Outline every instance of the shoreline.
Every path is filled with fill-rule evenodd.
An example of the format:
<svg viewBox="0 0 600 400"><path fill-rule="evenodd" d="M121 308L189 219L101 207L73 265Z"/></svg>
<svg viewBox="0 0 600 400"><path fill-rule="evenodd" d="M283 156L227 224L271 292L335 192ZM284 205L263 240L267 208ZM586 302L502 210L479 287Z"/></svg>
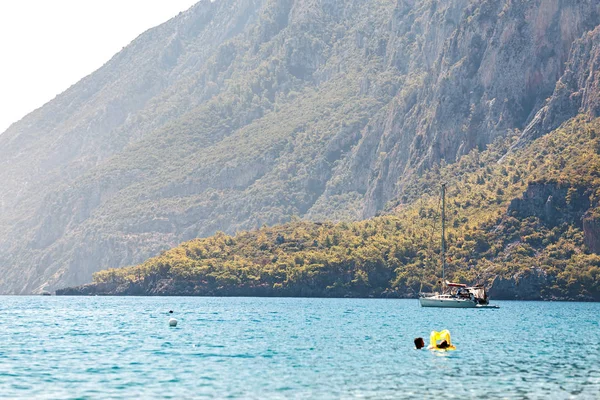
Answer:
<svg viewBox="0 0 600 400"><path fill-rule="evenodd" d="M217 290L205 293L176 293L162 292L158 293L154 292L146 293L135 291L111 292L113 291L94 291L84 285L89 290L81 290L82 287L78 287L59 289L51 296L72 297L93 297L97 296L108 297L199 297L226 298L279 298L286 299L290 298L307 299L355 299L400 300L418 300L418 296L412 295L402 295L395 293L387 293L363 295L355 293L351 294L326 295L318 294L311 295L276 293L268 294L246 293L214 293L220 290ZM599 299L581 298L533 297L516 297L496 296L490 295L490 302L501 301L553 302L582 303L600 303Z"/></svg>

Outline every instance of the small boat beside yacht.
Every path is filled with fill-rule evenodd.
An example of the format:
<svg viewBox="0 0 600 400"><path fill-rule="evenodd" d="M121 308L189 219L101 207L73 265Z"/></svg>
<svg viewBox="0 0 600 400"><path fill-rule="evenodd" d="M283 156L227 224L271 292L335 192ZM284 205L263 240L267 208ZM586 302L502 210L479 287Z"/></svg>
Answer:
<svg viewBox="0 0 600 400"><path fill-rule="evenodd" d="M445 202L446 184L442 184L441 199L442 197L442 214L441 212L442 226L441 255L442 261L442 293L420 293L419 298L420 306L425 307L454 308L499 308L498 306L490 305L486 289L483 285L469 286L458 283L452 283L445 280L446 256L445 221Z"/></svg>

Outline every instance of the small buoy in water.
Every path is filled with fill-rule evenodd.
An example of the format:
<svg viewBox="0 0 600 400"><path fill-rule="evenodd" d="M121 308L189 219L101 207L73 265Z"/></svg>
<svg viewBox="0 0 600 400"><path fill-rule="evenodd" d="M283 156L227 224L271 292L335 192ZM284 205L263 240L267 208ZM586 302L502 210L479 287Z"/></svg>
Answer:
<svg viewBox="0 0 600 400"><path fill-rule="evenodd" d="M176 327L178 322L175 318L170 318L169 321L169 326L172 327Z"/></svg>

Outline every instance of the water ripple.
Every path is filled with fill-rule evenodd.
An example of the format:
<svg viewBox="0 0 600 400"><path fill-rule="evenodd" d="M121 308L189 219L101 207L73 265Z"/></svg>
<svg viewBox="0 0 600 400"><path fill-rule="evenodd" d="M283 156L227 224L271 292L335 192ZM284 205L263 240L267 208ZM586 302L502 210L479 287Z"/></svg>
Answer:
<svg viewBox="0 0 600 400"><path fill-rule="evenodd" d="M419 308L416 301L404 300L201 298L134 298L0 297L0 399L75 399L166 398L366 398L486 398L529 399L596 398L600 392L600 305L580 303L501 302L500 310L447 310ZM417 336L427 336L430 330L450 329L458 351L445 353L413 350L412 339ZM169 309L180 323L175 329L168 327Z"/></svg>

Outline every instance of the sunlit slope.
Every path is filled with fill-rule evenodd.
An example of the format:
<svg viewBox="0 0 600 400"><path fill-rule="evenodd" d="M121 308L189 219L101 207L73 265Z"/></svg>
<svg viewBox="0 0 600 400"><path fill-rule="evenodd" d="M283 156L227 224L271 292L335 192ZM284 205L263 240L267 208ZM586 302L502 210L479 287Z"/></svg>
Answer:
<svg viewBox="0 0 600 400"><path fill-rule="evenodd" d="M446 272L450 279L466 283L481 282L492 286L491 295L501 298L600 300L600 257L591 251L599 249L597 210L600 192L600 121L586 122L581 116L517 152L505 154L515 137L496 143L484 152L473 151L454 165L437 167L425 175L412 190L422 195L409 205L398 206L390 214L360 222L333 224L320 224L298 221L230 236L221 233L208 238L189 241L137 266L99 272L94 275L95 284L85 290L113 293L320 296L413 296L420 290L434 289L440 273L439 244L439 182L447 181L448 268Z"/></svg>

